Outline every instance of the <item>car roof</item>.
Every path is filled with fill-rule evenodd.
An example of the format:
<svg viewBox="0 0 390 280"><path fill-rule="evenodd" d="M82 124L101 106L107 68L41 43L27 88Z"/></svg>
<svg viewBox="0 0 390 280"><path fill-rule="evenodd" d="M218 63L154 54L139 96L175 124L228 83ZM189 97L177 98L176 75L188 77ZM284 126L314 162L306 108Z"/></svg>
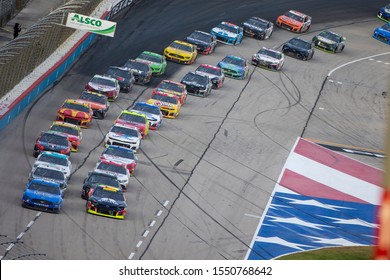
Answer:
<svg viewBox="0 0 390 280"><path fill-rule="evenodd" d="M32 183L39 183L44 185L56 187L60 188L60 187L59 183L57 183L53 181L49 181L42 179L31 179L33 180L29 181L30 185Z"/></svg>
<svg viewBox="0 0 390 280"><path fill-rule="evenodd" d="M104 149L103 154L107 149L111 149L122 150L134 153L134 151L130 148L119 146L114 145L110 145L108 146L107 146L105 150Z"/></svg>
<svg viewBox="0 0 390 280"><path fill-rule="evenodd" d="M108 76L100 75L96 74L92 77L95 78L100 78L110 80L116 82L114 81L118 81L116 79Z"/></svg>

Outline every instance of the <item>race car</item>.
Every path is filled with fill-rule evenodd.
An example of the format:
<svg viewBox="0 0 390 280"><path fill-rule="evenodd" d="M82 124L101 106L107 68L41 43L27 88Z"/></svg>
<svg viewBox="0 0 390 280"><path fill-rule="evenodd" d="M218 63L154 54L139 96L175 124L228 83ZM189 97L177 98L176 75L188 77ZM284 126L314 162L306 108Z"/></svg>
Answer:
<svg viewBox="0 0 390 280"><path fill-rule="evenodd" d="M164 49L164 55L168 60L180 63L186 64L190 64L194 63L194 62L197 57L197 49L195 45L188 43L183 41L175 40L169 46Z"/></svg>
<svg viewBox="0 0 390 280"><path fill-rule="evenodd" d="M303 60L308 60L312 58L314 54L314 44L310 42L298 37L294 37L284 44L282 48L282 52L287 55Z"/></svg>
<svg viewBox="0 0 390 280"><path fill-rule="evenodd" d="M42 132L35 142L33 156L36 157L41 153L44 151L51 151L67 155L69 156L71 152L71 144L67 136L61 133L56 132L52 132L46 131L47 132Z"/></svg>
<svg viewBox="0 0 390 280"><path fill-rule="evenodd" d="M66 99L62 105L57 112L57 121L65 122L81 126L81 127L86 128L91 125L93 113L92 109L88 103L82 102L75 99Z"/></svg>
<svg viewBox="0 0 390 280"><path fill-rule="evenodd" d="M89 195L91 192L91 190L95 188L99 184L113 187L117 189L121 189L122 188L120 184L116 175L109 174L106 172L95 170L96 171L89 172L87 177L84 179L81 194L81 198L86 199L88 199Z"/></svg>
<svg viewBox="0 0 390 280"><path fill-rule="evenodd" d="M121 90L128 93L131 89L132 88L135 81L132 71L128 69L121 67L114 66L110 66L104 75L105 76L114 78L117 80Z"/></svg>
<svg viewBox="0 0 390 280"><path fill-rule="evenodd" d="M61 169L57 168L52 165L48 164L44 164L37 166L33 166L32 170L29 175L29 179L30 181L36 179L38 179L57 183L62 191L65 191L68 185L68 181L67 178Z"/></svg>
<svg viewBox="0 0 390 280"><path fill-rule="evenodd" d="M256 39L262 40L270 38L273 32L273 23L270 22L261 18L253 16L241 24L245 36L252 37Z"/></svg>
<svg viewBox="0 0 390 280"><path fill-rule="evenodd" d="M390 4L387 5L381 8L380 9L377 14L377 17L382 20L386 22L389 22L390 20Z"/></svg>
<svg viewBox="0 0 390 280"><path fill-rule="evenodd" d="M303 32L308 31L311 25L312 19L311 17L300 12L293 10L291 10L278 17L275 24L284 29L299 33L299 32Z"/></svg>
<svg viewBox="0 0 390 280"><path fill-rule="evenodd" d="M82 133L80 127L80 126L64 122L63 122L55 121L57 122L53 122L49 129L49 131L55 131L60 132L66 135L71 143L72 146L71 151L73 152L77 152L82 139Z"/></svg>
<svg viewBox="0 0 390 280"><path fill-rule="evenodd" d="M225 44L232 45L237 45L241 43L243 38L243 28L235 24L229 22L223 21L216 26L216 27L212 28L210 33L216 37L217 41L218 41Z"/></svg>
<svg viewBox="0 0 390 280"><path fill-rule="evenodd" d="M85 86L85 90L95 92L106 95L109 101L113 101L116 100L119 95L120 91L120 86L117 79L114 78L101 75L94 75L94 76Z"/></svg>
<svg viewBox="0 0 390 280"><path fill-rule="evenodd" d="M93 112L93 117L99 119L104 119L109 109L109 104L107 96L105 95L94 92L88 91L83 91L79 98L77 100L81 102L89 104Z"/></svg>
<svg viewBox="0 0 390 280"><path fill-rule="evenodd" d="M181 107L180 101L176 95L167 93L155 93L152 97L152 98L146 101L148 102L146 103L155 105L159 107L163 116L163 117L168 118L174 119L175 118L179 115Z"/></svg>
<svg viewBox="0 0 390 280"><path fill-rule="evenodd" d="M312 42L316 48L333 53L340 52L344 51L346 38L333 32L326 30L321 32L317 35L312 38Z"/></svg>
<svg viewBox="0 0 390 280"><path fill-rule="evenodd" d="M232 55L226 55L217 65L217 67L220 67L224 72L225 76L238 79L244 79L247 77L249 70L246 59Z"/></svg>
<svg viewBox="0 0 390 280"><path fill-rule="evenodd" d="M101 159L96 165L94 170L95 170L117 176L119 182L121 186L122 190L126 190L129 183L130 175L130 171L126 168L126 164L107 160L103 159Z"/></svg>
<svg viewBox="0 0 390 280"><path fill-rule="evenodd" d="M67 178L69 178L72 171L72 166L71 161L70 161L68 156L54 152L43 151L40 155L39 155L34 163L33 168L44 165L48 165L53 166L63 172Z"/></svg>
<svg viewBox="0 0 390 280"><path fill-rule="evenodd" d="M200 64L195 71L196 73L200 73L209 76L210 79L212 83L213 88L217 89L222 87L225 78L223 70L219 67L207 64Z"/></svg>
<svg viewBox="0 0 390 280"><path fill-rule="evenodd" d="M153 75L159 76L165 73L166 68L167 64L166 60L164 56L153 52L148 51L144 51L134 60L149 64Z"/></svg>
<svg viewBox="0 0 390 280"><path fill-rule="evenodd" d="M281 69L284 63L284 54L278 51L264 47L262 47L257 53L252 56L252 58L251 62L253 65L277 71Z"/></svg>
<svg viewBox="0 0 390 280"><path fill-rule="evenodd" d="M119 219L124 219L126 214L127 208L126 200L124 195L122 191L116 188L110 186L102 185L97 185L90 194L86 206L86 212L97 215Z"/></svg>
<svg viewBox="0 0 390 280"><path fill-rule="evenodd" d="M157 93L167 93L177 95L182 106L185 102L187 97L187 91L185 85L184 85L179 82L178 82L171 80L162 80L158 85L157 87L153 89L152 94L153 95Z"/></svg>
<svg viewBox="0 0 390 280"><path fill-rule="evenodd" d="M39 179L34 179L27 182L26 187L23 194L22 201L22 207L37 209L38 210L51 211L55 213L59 213L63 203L62 192L58 183L52 182Z"/></svg>
<svg viewBox="0 0 390 280"><path fill-rule="evenodd" d="M123 68L125 68L131 71L134 77L134 80L136 84L144 85L148 84L151 80L152 76L152 70L149 64L144 62L133 60L135 59L130 59L124 64Z"/></svg>
<svg viewBox="0 0 390 280"><path fill-rule="evenodd" d="M145 102L136 102L134 106L131 109L131 111L136 111L136 112L145 114L147 116L150 126L148 127L152 130L156 130L161 126L162 122L162 114L159 107L155 105L149 104Z"/></svg>
<svg viewBox="0 0 390 280"><path fill-rule="evenodd" d="M184 84L186 87L188 95L189 94L197 96L205 97L209 95L211 91L212 87L212 83L209 77L209 76L199 73L192 71L190 72L189 72L181 79L180 83Z"/></svg>
<svg viewBox="0 0 390 280"><path fill-rule="evenodd" d="M135 155L133 150L129 148L117 146L115 145L109 145L105 149L100 156L100 160L106 160L114 162L122 163L126 163L126 167L129 171L131 175L134 175L137 163L137 156Z"/></svg>
<svg viewBox="0 0 390 280"><path fill-rule="evenodd" d="M124 124L115 124L109 130L105 137L105 143L106 147L110 145L114 145L124 147L131 149L135 152L137 152L141 144L141 140L142 138L141 134L138 129L132 126L128 126Z"/></svg>
<svg viewBox="0 0 390 280"><path fill-rule="evenodd" d="M384 25L375 29L372 36L374 38L387 44L390 44L390 23L388 23Z"/></svg>
<svg viewBox="0 0 390 280"><path fill-rule="evenodd" d="M148 134L150 125L146 115L142 113L138 113L133 111L123 110L119 116L115 121L116 124L123 124L127 126L131 126L137 128L141 134L143 140Z"/></svg>
<svg viewBox="0 0 390 280"><path fill-rule="evenodd" d="M196 45L197 51L198 53L203 54L209 54L213 53L217 44L216 37L212 35L209 33L197 30L193 31L190 35L186 37L185 41L194 45Z"/></svg>

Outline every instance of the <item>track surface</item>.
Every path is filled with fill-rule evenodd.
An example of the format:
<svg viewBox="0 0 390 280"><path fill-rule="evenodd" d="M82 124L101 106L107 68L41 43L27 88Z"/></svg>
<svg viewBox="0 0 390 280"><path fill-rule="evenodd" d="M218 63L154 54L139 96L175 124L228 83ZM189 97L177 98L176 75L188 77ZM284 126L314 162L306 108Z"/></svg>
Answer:
<svg viewBox="0 0 390 280"><path fill-rule="evenodd" d="M390 59L389 46L371 38L372 30L383 23L374 17L378 8L384 5L384 1L338 1L279 1L276 6L273 1L157 1L145 0L132 9L118 15L118 27L115 39L102 37L58 84L22 113L1 134L2 156L0 160L0 234L10 241L26 230L21 240L9 254L9 258L31 253L43 253L50 259L191 259L243 259L247 251L257 225L293 143L300 136L374 149L383 149L386 113L387 83ZM36 218L37 211L24 209L20 205L24 186L34 160L32 153L33 144L40 131L46 130L55 118L56 110L66 98L76 98L92 74L104 72L109 65L121 65L144 50L159 52L173 40L183 38L195 29L207 31L221 20L240 23L254 14L272 21L287 9L299 10L313 16L313 23L310 32L301 36L310 40L320 29L329 28L347 37L347 45L343 53L334 55L316 50L313 60L306 62L287 57L284 68L278 73L250 67L250 77L243 81L227 79L223 88L215 91L205 99L190 96L177 120L165 120L161 130L154 132L143 143L138 169L127 193L128 214L124 222L85 213L85 201L80 198L82 181L94 166L103 148L102 139L122 109L128 108L137 100L148 100L153 87L163 78L178 80L201 63L215 64L228 53L242 56L248 59L262 46L280 48L283 43L296 35L276 27L271 39L262 42L244 37L243 43L235 47L220 44L211 56L199 56L194 65L184 66L169 62L166 75L154 79L149 87L135 86L130 94L123 94L111 107L106 121L94 121L90 129L83 130L83 140L79 153L71 155L71 160L75 168L67 192L62 213L58 215L44 213ZM366 157L357 158L381 169L382 160ZM339 66L363 58L368 58L344 66L336 70L326 79L329 72ZM27 224L35 218L35 223L26 231Z"/></svg>

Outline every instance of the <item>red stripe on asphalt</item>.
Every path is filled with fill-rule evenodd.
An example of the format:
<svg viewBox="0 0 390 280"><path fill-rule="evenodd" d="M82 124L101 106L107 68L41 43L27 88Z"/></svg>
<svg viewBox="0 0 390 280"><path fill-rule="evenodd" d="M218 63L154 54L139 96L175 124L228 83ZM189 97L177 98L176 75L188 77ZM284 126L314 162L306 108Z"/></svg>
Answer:
<svg viewBox="0 0 390 280"><path fill-rule="evenodd" d="M280 185L302 195L321 198L351 202L363 203L367 204L368 202L342 192L335 189L294 172L286 168L279 184Z"/></svg>
<svg viewBox="0 0 390 280"><path fill-rule="evenodd" d="M298 143L295 148L294 152L301 155L305 157L349 175L378 186L382 186L383 176L383 171L349 158L340 154L325 148L316 144L303 139L300 139Z"/></svg>

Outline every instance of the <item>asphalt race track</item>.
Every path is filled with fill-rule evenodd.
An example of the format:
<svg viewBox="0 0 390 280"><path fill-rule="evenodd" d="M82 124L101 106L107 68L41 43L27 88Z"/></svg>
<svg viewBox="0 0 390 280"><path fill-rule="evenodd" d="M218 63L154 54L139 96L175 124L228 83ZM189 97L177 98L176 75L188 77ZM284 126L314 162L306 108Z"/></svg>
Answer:
<svg viewBox="0 0 390 280"><path fill-rule="evenodd" d="M60 82L24 111L0 135L1 154L0 171L0 235L4 235L1 240L12 241L25 232L6 258L34 253L43 254L49 259L244 259L259 221L290 150L299 136L371 149L384 150L384 143L390 52L390 46L371 38L374 29L384 23L375 17L377 11L387 1L309 1L227 1L158 1L146 0L117 16L118 24L115 38L101 37ZM312 16L313 22L309 32L300 36L309 40L321 30L329 28L347 38L346 48L342 53L329 54L316 49L313 60L301 61L287 56L282 72L273 72L250 66L250 75L245 81L226 78L223 88L213 91L208 98L189 96L178 118L174 120L164 119L162 129L152 132L142 143L136 175L131 179L127 194L128 213L124 221L86 214L85 201L80 198L82 181L94 167L103 148L102 142L106 133L121 110L131 107L135 101L146 101L161 78L178 80L201 63L215 64L227 54L234 54L249 59L262 46L281 49L282 44L297 35L275 27L272 37L264 42L246 38L237 46L218 45L215 53L208 56L199 56L194 65L184 66L169 62L166 74L153 80L148 87L135 86L129 94L121 93L121 97L111 105L107 118L102 121L94 120L90 129L84 129L80 152L70 155L74 169L65 198L62 212L58 215L30 210L21 207L21 199L25 183L34 161L32 154L35 138L55 120L56 110L66 98L77 98L84 86L95 73L104 73L109 65L123 65L127 59L136 57L142 50L161 52L173 39L181 39L196 29L208 31L221 20L239 23L254 15L275 22L276 17L289 9L296 9ZM361 161L382 169L383 160L377 158L350 155Z"/></svg>

